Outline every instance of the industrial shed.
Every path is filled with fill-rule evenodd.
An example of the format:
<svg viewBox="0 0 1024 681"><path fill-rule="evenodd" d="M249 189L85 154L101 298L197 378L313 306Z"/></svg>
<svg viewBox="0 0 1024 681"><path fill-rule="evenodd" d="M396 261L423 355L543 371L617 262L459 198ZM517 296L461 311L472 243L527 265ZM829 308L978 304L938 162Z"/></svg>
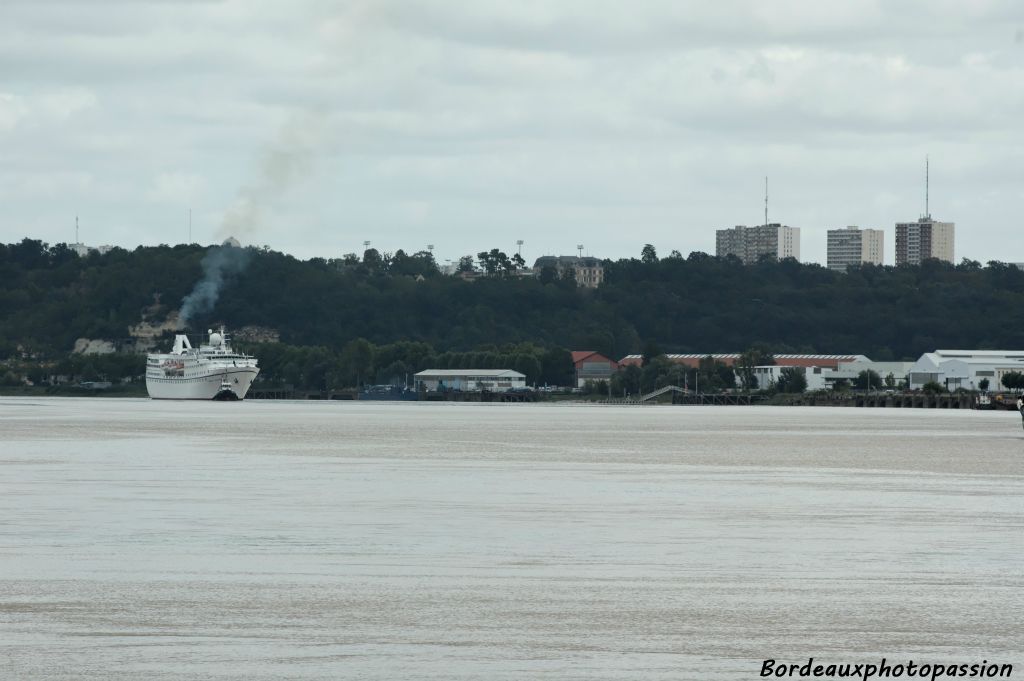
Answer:
<svg viewBox="0 0 1024 681"><path fill-rule="evenodd" d="M442 390L456 390L466 392L482 391L501 392L526 389L526 378L524 374L510 369L428 369L414 375L417 390L437 391Z"/></svg>

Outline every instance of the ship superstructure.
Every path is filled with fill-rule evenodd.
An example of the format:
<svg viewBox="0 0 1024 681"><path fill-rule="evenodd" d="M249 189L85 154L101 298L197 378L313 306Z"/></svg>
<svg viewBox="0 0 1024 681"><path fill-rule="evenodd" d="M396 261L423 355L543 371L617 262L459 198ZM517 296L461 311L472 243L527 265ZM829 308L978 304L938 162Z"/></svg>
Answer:
<svg viewBox="0 0 1024 681"><path fill-rule="evenodd" d="M147 356L146 380L148 395L154 399L200 399L204 400L221 399L244 399L253 381L259 373L258 360L254 357L233 351L223 327L218 332L208 331L208 342L195 349L190 343L186 335L176 335L171 353L154 353Z"/></svg>

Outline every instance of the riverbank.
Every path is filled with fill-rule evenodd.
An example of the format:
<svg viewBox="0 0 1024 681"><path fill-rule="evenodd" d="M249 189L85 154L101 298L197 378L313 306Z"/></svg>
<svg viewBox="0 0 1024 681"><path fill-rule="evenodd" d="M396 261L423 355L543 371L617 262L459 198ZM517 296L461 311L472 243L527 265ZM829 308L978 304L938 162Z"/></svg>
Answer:
<svg viewBox="0 0 1024 681"><path fill-rule="evenodd" d="M135 398L148 396L144 384L119 384L104 388L88 388L70 385L50 386L0 386L0 396L47 397L128 397Z"/></svg>
<svg viewBox="0 0 1024 681"><path fill-rule="evenodd" d="M514 402L598 404L685 406L782 406L791 407L814 406L925 409L1013 409L1013 397L1001 400L995 395L988 404L978 404L979 394L965 392L932 394L920 392L890 393L879 392L873 393L838 392L830 393L722 395L712 394L679 394L667 393L645 401L626 399L612 399L596 394L552 393L540 391L512 393L459 393L431 394L414 401L483 402L495 403ZM93 388L77 386L0 386L0 396L133 398L148 397L144 383L113 385L107 388ZM248 400L331 401L405 401L401 400L368 400L352 389L327 392L300 391L284 388L254 388L247 395Z"/></svg>

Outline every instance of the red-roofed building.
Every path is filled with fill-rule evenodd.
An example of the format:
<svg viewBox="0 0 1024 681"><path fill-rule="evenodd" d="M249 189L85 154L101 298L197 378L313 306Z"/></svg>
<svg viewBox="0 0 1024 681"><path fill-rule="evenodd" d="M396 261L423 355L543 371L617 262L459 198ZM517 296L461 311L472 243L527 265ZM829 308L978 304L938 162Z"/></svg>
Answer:
<svg viewBox="0 0 1024 681"><path fill-rule="evenodd" d="M574 366L577 387L583 387L586 381L609 380L619 367L618 363L595 351L572 351L571 355Z"/></svg>

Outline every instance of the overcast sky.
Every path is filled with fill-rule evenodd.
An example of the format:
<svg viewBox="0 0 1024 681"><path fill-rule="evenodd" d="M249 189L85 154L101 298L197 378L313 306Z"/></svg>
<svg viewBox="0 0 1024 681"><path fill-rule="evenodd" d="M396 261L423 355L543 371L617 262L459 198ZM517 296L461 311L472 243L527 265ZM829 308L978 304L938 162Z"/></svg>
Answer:
<svg viewBox="0 0 1024 681"><path fill-rule="evenodd" d="M769 176L769 219L802 228L802 260L824 262L826 229L851 225L885 228L886 263L894 261L894 222L917 219L924 210L924 156L931 157L931 214L956 223L956 257L1024 261L1024 114L1024 4L1016 0L693 2L650 0L639 2L498 0L430 1L1 0L0 5L0 240L73 241L77 213L83 243L124 245L187 242L190 206L194 241L207 244L228 235L307 258L361 251L364 239L383 250L435 248L440 261L498 246L511 253L522 238L524 257L574 253L576 244L601 257L635 256L648 241L664 256L671 250L714 252L714 229L763 222L764 176Z"/></svg>

